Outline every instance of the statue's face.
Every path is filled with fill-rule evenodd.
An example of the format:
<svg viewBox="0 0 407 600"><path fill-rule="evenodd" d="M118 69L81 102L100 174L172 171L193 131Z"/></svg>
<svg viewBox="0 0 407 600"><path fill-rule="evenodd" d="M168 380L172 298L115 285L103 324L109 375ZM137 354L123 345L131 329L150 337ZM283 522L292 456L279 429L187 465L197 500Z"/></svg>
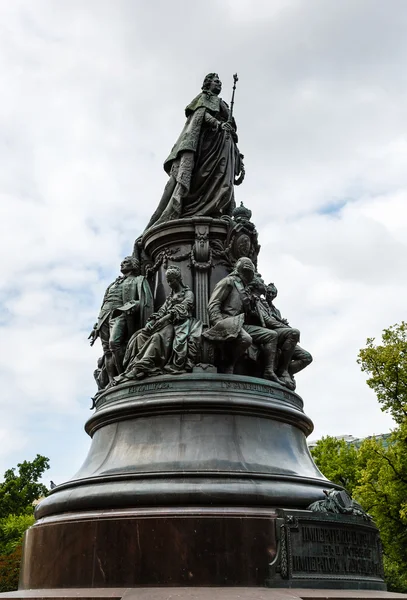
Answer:
<svg viewBox="0 0 407 600"><path fill-rule="evenodd" d="M121 271L123 274L131 272L133 269L134 271L134 267L131 260L127 258L125 258L121 263Z"/></svg>
<svg viewBox="0 0 407 600"><path fill-rule="evenodd" d="M277 290L275 287L267 286L266 289L266 300L269 301L273 301L277 296Z"/></svg>
<svg viewBox="0 0 407 600"><path fill-rule="evenodd" d="M256 282L254 289L254 293L259 296L262 295L264 295L266 292L266 287L263 281L263 280L258 279Z"/></svg>
<svg viewBox="0 0 407 600"><path fill-rule="evenodd" d="M245 260L241 260L238 266L238 271L241 276L246 283L246 284L250 283L253 279L255 274L255 268L251 260L249 259L243 259Z"/></svg>
<svg viewBox="0 0 407 600"><path fill-rule="evenodd" d="M217 95L221 92L222 86L222 84L219 78L217 77L215 77L215 78L211 80L211 82L209 86L209 90L215 94Z"/></svg>
<svg viewBox="0 0 407 600"><path fill-rule="evenodd" d="M170 287L172 288L179 282L179 278L178 274L172 271L168 271L166 275L167 281Z"/></svg>

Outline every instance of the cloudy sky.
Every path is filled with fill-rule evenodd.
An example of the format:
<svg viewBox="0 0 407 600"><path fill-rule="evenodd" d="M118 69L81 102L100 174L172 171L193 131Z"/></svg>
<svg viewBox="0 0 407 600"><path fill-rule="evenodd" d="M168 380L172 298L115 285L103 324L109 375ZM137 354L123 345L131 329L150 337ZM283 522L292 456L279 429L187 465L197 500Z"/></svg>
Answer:
<svg viewBox="0 0 407 600"><path fill-rule="evenodd" d="M262 245L259 270L279 287L278 306L291 323L302 330L302 345L313 353L314 363L297 377L298 390L316 427L311 437L349 433L359 437L389 431L392 420L382 413L355 360L367 337L378 336L383 328L407 318L407 35L407 2L401 0L208 0L204 3L177 0L0 0L0 231L0 322L2 343L0 353L0 472L40 452L50 458L52 468L46 477L60 483L74 474L83 461L90 441L83 430L95 388L92 375L100 347L88 348L87 336L95 320L105 288L117 276L120 259L127 254L155 208L167 178L161 166L184 124L184 107L198 93L205 73L217 70L224 83L222 96L229 101L233 72L239 73L235 113L248 176L235 195L253 210Z"/></svg>

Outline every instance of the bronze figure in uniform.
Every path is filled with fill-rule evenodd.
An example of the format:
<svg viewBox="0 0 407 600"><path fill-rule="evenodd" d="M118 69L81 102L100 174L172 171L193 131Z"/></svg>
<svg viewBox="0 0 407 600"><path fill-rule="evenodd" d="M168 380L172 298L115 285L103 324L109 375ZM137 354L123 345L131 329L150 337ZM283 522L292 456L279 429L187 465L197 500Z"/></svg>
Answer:
<svg viewBox="0 0 407 600"><path fill-rule="evenodd" d="M275 306L273 302L277 296L278 292L276 287L273 283L269 283L265 289L265 298L262 303L265 307L270 317L276 324L275 328L279 334L279 338L278 345L280 349L280 353L278 359L277 371L279 378L283 380L290 389L295 389L296 385L294 375L309 365L313 359L311 354L306 350L299 346L300 334L299 330L291 327L286 319L282 318L281 313ZM296 340L293 348L292 340Z"/></svg>
<svg viewBox="0 0 407 600"><path fill-rule="evenodd" d="M248 287L255 275L255 268L253 262L248 257L242 257L236 263L234 271L228 276L221 280L215 287L208 304L209 320L212 328L202 334L208 339L215 342L229 342L229 351L230 360L224 372L232 374L237 361L248 348L254 343L260 350L264 364L263 378L281 383L274 370L277 346L278 334L264 325L259 318L254 319L250 308L251 291Z"/></svg>
<svg viewBox="0 0 407 600"><path fill-rule="evenodd" d="M252 294L250 302L250 312L255 318L259 318L264 326L275 331L278 335L277 346L278 351L276 357L275 371L280 381L289 389L294 390L296 386L294 374L301 370L313 361L311 354L299 346L300 332L298 329L291 327L286 319L282 318L280 311L274 306L273 301L277 295L277 289L272 282L267 287L260 276L256 276L251 283L249 287Z"/></svg>
<svg viewBox="0 0 407 600"><path fill-rule="evenodd" d="M133 333L144 326L153 310L153 299L150 287L145 277L140 275L140 270L138 262L133 257L129 256L124 258L121 264L121 275L107 288L104 297L97 322L89 337L92 345L98 337L100 337L103 350L103 358L98 365L100 370L105 369L108 381L112 382L115 376L123 372L123 358L127 343ZM107 382L103 374L99 371L97 379Z"/></svg>

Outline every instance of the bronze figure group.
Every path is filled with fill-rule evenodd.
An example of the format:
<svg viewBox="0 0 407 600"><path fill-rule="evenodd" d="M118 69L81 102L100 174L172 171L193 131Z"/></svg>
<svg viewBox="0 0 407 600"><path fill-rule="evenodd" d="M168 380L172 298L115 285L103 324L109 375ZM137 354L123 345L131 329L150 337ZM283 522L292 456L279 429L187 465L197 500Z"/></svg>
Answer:
<svg viewBox="0 0 407 600"><path fill-rule="evenodd" d="M92 345L99 336L103 351L95 375L99 391L132 380L161 375L173 375L192 371L197 364L211 364L218 372L230 375L237 374L261 377L292 390L296 387L295 374L312 362L312 356L299 346L300 331L290 326L273 303L278 293L274 284L266 285L257 271L257 258L260 248L257 231L251 220L251 211L244 206L236 207L233 188L244 180L245 173L242 156L237 147L237 126L232 112L237 79L235 74L231 108L219 97L222 85L217 73L210 73L204 79L201 91L186 108L186 124L163 166L169 178L160 202L143 235L136 240L134 256L122 259L120 276L107 288L96 324L90 335ZM149 256L143 241L157 226L176 221L192 223L197 235L196 241L177 259L172 251L162 248L156 258ZM222 240L202 225L202 217L221 224L226 233ZM165 267L166 293L158 303L156 291L163 283L158 281L158 270ZM217 265L224 272L211 283L211 270ZM190 262L176 267L174 261L190 257ZM199 320L196 316L195 298L199 298ZM199 264L199 255L208 257ZM181 245L184 235L180 224ZM185 277L193 286L184 284ZM159 305L154 312L154 302Z"/></svg>
<svg viewBox="0 0 407 600"><path fill-rule="evenodd" d="M261 377L281 384L292 390L296 387L294 374L312 362L312 357L308 352L297 346L300 336L299 330L291 327L272 303L278 292L273 284L266 286L260 276L255 271L255 266L249 258L243 257L236 262L234 271L217 284L208 303L208 310L211 328L202 335L215 343L225 343L228 347L224 353L227 357L222 372L234 374L237 361L246 353L257 363L259 358L262 364Z"/></svg>
<svg viewBox="0 0 407 600"><path fill-rule="evenodd" d="M100 390L131 380L166 374L174 375L191 371L202 360L201 349L204 338L219 350L214 366L222 373L235 374L238 360L244 357L262 370L256 375L294 390L296 386L294 375L312 362L311 354L298 345L300 334L299 330L291 327L272 303L278 293L274 284L265 285L250 259L244 256L236 262L235 269L215 286L208 303L209 328L194 316L194 295L190 288L183 282L181 270L176 266L169 266L166 271L166 278L171 291L159 311L152 312L152 294L146 278L135 274L135 264L127 256L122 263L122 274L107 288L98 321L90 335L91 344L100 336L104 353L95 376Z"/></svg>

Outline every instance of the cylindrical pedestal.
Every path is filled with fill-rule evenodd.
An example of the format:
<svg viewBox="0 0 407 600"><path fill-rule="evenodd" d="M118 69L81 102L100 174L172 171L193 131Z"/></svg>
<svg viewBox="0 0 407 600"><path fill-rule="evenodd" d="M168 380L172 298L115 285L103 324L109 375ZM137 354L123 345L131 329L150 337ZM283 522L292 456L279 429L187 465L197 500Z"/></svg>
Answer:
<svg viewBox="0 0 407 600"><path fill-rule="evenodd" d="M324 518L304 510L311 502L323 498L323 489L333 487L318 471L308 451L305 438L312 430L312 422L302 411L302 398L278 385L251 377L193 373L177 376L161 376L138 383L121 385L105 392L98 398L97 409L85 426L93 442L84 465L72 480L56 488L36 509L37 522L26 535L20 586L21 590L47 588L88 588L161 585L174 586L292 586L298 575L301 586L383 588L377 551L377 528L350 520L341 524L324 519L324 534L330 539L338 535L351 547L351 540L341 530L361 528L360 539L366 539L372 561L351 567L345 577L341 570L349 567L347 560L320 560L321 547L308 546ZM307 562L309 552L316 558ZM304 528L312 533L297 533Z"/></svg>
<svg viewBox="0 0 407 600"><path fill-rule="evenodd" d="M261 379L232 375L194 373L182 375L154 377L141 383L125 384L109 390L98 397L96 413L86 423L86 430L92 437L92 444L84 465L72 480L59 486L37 507L36 514L38 518L65 512L133 507L170 506L259 506L305 508L313 501L323 498L323 490L329 484L314 463L307 448L306 437L312 430L312 421L303 413L301 397L277 385Z"/></svg>

